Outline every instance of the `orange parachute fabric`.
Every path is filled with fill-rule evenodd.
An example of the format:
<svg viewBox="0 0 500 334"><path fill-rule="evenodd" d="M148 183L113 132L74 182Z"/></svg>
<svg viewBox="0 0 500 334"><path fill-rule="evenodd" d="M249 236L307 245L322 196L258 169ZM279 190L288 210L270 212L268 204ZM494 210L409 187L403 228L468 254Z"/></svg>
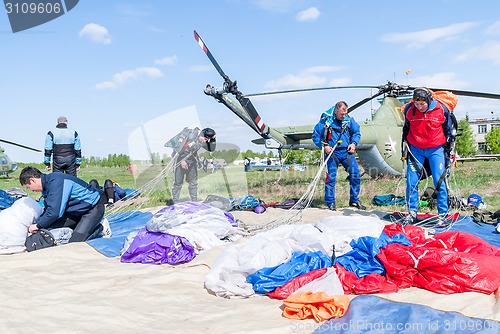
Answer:
<svg viewBox="0 0 500 334"><path fill-rule="evenodd" d="M453 112L455 108L458 103L458 95L455 94L449 91L435 91L429 90L431 93L433 98L441 103L446 106L449 112ZM408 103L413 102L413 98L411 101L407 103L402 106L401 110L404 111Z"/></svg>
<svg viewBox="0 0 500 334"><path fill-rule="evenodd" d="M437 100L441 103L445 105L451 113L454 110L458 102L458 96L455 94L449 91L437 91L435 92L431 91L432 93L433 98Z"/></svg>
<svg viewBox="0 0 500 334"><path fill-rule="evenodd" d="M337 295L331 296L324 292L296 292L283 301L285 307L283 311L283 316L290 319L301 320L313 317L317 322L342 317L347 311L350 301L348 297L344 295Z"/></svg>

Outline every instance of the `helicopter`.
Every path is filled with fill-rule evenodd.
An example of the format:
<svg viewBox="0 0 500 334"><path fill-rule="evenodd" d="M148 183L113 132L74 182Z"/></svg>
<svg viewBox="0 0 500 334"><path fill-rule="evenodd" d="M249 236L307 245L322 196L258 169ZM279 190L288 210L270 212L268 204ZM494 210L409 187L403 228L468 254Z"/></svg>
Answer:
<svg viewBox="0 0 500 334"><path fill-rule="evenodd" d="M361 140L356 148L359 161L365 173L374 178L385 176L399 176L403 175L402 150L401 139L405 119L403 112L404 105L411 100L413 91L416 87L398 84L390 81L383 85L344 86L330 87L310 88L252 94L245 95L238 90L237 82L232 80L226 75L204 43L198 33L194 31L195 39L218 72L224 80L223 87L214 87L208 83L203 92L212 97L218 102L223 104L243 121L261 137L252 141L253 143L263 145L268 149L277 149L280 155L282 149L307 149L314 150L319 149L311 139L314 125L292 126L277 128L272 128L265 124L249 98L255 96L323 90L367 88L379 90L374 94L367 97L349 107L349 113L371 100L378 98L382 105L373 114L371 120L360 122ZM427 87L432 91L448 91L458 95L494 99L500 99L499 94ZM232 98L228 95L233 95L236 99Z"/></svg>
<svg viewBox="0 0 500 334"><path fill-rule="evenodd" d="M5 149L2 147L0 147L0 176L4 176L9 177L9 174L16 170L17 170L17 164L13 162L12 161L5 152ZM34 148L33 148L20 144L13 142L1 139L0 138L0 142L2 142L16 146L31 150L38 152L42 151Z"/></svg>

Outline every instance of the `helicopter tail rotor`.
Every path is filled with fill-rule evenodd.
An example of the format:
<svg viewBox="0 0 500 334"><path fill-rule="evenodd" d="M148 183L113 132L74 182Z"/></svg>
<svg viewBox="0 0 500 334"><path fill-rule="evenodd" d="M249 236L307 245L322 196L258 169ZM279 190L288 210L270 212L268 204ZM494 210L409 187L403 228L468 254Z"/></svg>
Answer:
<svg viewBox="0 0 500 334"><path fill-rule="evenodd" d="M207 85L204 91L206 95L211 95L219 101L224 104L238 116L243 120L256 132L264 139L270 139L270 129L263 121L251 101L238 90L237 81L232 81L225 73L215 59L197 32L194 30L194 36L196 40L213 65L224 80L224 83L222 89ZM228 93L234 95L236 99L242 107L242 110L224 98L223 93Z"/></svg>

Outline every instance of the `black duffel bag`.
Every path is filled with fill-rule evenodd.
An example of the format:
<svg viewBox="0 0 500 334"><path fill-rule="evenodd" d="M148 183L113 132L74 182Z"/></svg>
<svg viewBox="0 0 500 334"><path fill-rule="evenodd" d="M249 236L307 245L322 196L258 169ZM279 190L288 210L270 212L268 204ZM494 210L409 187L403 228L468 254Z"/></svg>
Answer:
<svg viewBox="0 0 500 334"><path fill-rule="evenodd" d="M26 238L25 245L27 251L29 252L49 247L56 246L56 241L54 237L50 231L46 229L39 229L37 232L32 234Z"/></svg>

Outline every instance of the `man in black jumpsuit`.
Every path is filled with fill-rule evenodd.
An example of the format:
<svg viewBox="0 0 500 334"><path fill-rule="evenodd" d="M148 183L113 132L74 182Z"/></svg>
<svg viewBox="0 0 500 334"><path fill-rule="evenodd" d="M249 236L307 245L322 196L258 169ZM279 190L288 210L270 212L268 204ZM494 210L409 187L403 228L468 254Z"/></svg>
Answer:
<svg viewBox="0 0 500 334"><path fill-rule="evenodd" d="M164 146L173 149L172 157L176 157L174 175L174 183L172 189L172 199L174 203L179 202L182 185L185 177L188 186L189 194L192 201L198 201L197 195L198 183L198 156L197 152L202 147L211 152L215 150L215 131L209 127L202 130L198 128L190 129L186 127L178 134L169 140Z"/></svg>

